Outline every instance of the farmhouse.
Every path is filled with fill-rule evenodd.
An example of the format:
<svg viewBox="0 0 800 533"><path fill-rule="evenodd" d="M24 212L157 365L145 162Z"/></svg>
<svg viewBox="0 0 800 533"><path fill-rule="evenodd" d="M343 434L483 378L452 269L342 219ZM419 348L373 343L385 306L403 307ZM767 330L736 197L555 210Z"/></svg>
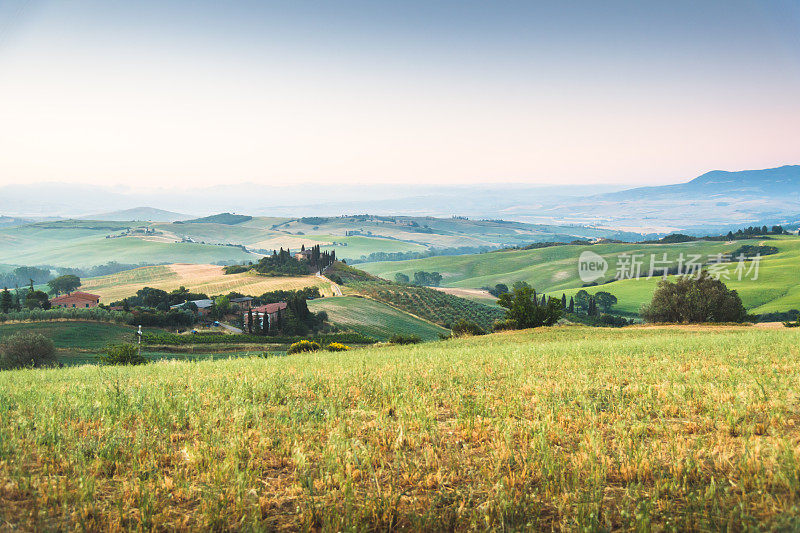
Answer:
<svg viewBox="0 0 800 533"><path fill-rule="evenodd" d="M278 302L251 308L251 312L245 312L243 315L243 324L248 327L250 314L252 314L254 322L258 323L263 328L270 329L281 322L287 308L287 302Z"/></svg>
<svg viewBox="0 0 800 533"><path fill-rule="evenodd" d="M200 300L196 300L170 306L170 309L180 308L186 304L190 303L194 304L197 308L197 314L200 318L208 315L212 309L213 305L213 301L209 299L202 299Z"/></svg>
<svg viewBox="0 0 800 533"><path fill-rule="evenodd" d="M58 296L50 300L51 306L61 308L94 308L99 304L101 296L80 291L76 291L64 295Z"/></svg>
<svg viewBox="0 0 800 533"><path fill-rule="evenodd" d="M236 309L242 311L246 311L252 308L252 303L253 297L239 297L230 299L231 306Z"/></svg>

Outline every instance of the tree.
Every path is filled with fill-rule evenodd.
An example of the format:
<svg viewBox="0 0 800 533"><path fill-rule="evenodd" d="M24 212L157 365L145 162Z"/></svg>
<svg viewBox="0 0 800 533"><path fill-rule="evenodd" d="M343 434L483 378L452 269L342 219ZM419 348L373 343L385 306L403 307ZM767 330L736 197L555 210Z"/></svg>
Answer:
<svg viewBox="0 0 800 533"><path fill-rule="evenodd" d="M567 312L570 313L574 313L575 309L574 298L572 297L570 297L569 306L568 304Z"/></svg>
<svg viewBox="0 0 800 533"><path fill-rule="evenodd" d="M218 296L214 301L214 312L217 318L223 317L226 315L231 313L231 306L229 298L226 296Z"/></svg>
<svg viewBox="0 0 800 533"><path fill-rule="evenodd" d="M409 276L405 274L401 273L396 273L395 276L395 280L397 283L404 284L408 284L410 280Z"/></svg>
<svg viewBox="0 0 800 533"><path fill-rule="evenodd" d="M507 285L502 283L498 283L492 288L487 287L486 290L493 296L497 297L510 291Z"/></svg>
<svg viewBox="0 0 800 533"><path fill-rule="evenodd" d="M605 291L599 291L594 295L594 299L597 305L602 311L606 313L610 312L611 308L618 302L617 298L613 295Z"/></svg>
<svg viewBox="0 0 800 533"><path fill-rule="evenodd" d="M524 286L518 286L510 292L500 296L498 304L507 309L506 318L514 322L517 328L522 329L543 326L549 326L555 324L561 316L560 302L554 298L550 298L546 305L537 305L536 293L528 284Z"/></svg>
<svg viewBox="0 0 800 533"><path fill-rule="evenodd" d="M252 309L248 309L248 318L247 325L248 333L251 334L253 333L253 319L254 321Z"/></svg>
<svg viewBox="0 0 800 533"><path fill-rule="evenodd" d="M414 282L416 285L438 287L442 279L442 275L437 272L433 272L419 271L414 273Z"/></svg>
<svg viewBox="0 0 800 533"><path fill-rule="evenodd" d="M736 290L729 290L723 282L710 276L707 271L703 271L699 277L683 276L673 282L667 279L660 281L651 302L642 308L641 314L647 321L654 322L689 323L720 322L743 322L747 317L746 311Z"/></svg>
<svg viewBox="0 0 800 533"><path fill-rule="evenodd" d="M565 293L562 293L562 298L561 300L562 304L562 308L566 310L567 308L567 302Z"/></svg>
<svg viewBox="0 0 800 533"><path fill-rule="evenodd" d="M0 345L0 369L9 369L31 367L57 366L58 362L56 358L53 342L42 334L21 331L4 340Z"/></svg>
<svg viewBox="0 0 800 533"><path fill-rule="evenodd" d="M11 294L7 287L0 293L0 312L7 314L13 307L13 299Z"/></svg>
<svg viewBox="0 0 800 533"><path fill-rule="evenodd" d="M586 290L582 289L575 294L574 301L575 307L579 312L588 313L589 309L589 304L591 297L589 293Z"/></svg>
<svg viewBox="0 0 800 533"><path fill-rule="evenodd" d="M37 290L29 290L26 295L25 300L25 307L28 309L42 309L46 310L51 307L48 295L45 292Z"/></svg>
<svg viewBox="0 0 800 533"><path fill-rule="evenodd" d="M72 292L82 285L79 277L71 274L66 274L53 279L48 282L48 286L50 287L50 294L56 295L67 293L67 294Z"/></svg>
<svg viewBox="0 0 800 533"><path fill-rule="evenodd" d="M588 316L597 316L598 313L596 300L594 297L590 297L589 302L587 313Z"/></svg>

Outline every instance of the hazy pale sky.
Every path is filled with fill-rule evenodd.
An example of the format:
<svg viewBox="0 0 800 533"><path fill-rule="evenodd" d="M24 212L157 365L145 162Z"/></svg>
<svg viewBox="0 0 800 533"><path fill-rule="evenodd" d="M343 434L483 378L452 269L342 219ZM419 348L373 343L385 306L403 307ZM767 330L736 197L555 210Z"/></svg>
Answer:
<svg viewBox="0 0 800 533"><path fill-rule="evenodd" d="M229 182L283 183L287 180L310 182L454 183L517 182L556 185L571 183L659 183L685 181L707 170L761 168L800 163L800 1L553 2L407 1L168 2L38 1L0 0L0 184L48 181L138 185L204 185Z"/></svg>

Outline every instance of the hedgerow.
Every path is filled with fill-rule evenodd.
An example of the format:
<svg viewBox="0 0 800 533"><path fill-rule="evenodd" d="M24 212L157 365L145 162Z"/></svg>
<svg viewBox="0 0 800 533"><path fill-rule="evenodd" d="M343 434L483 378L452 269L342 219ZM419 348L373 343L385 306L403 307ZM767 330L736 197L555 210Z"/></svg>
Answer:
<svg viewBox="0 0 800 533"><path fill-rule="evenodd" d="M149 345L179 345L202 344L243 344L247 343L260 344L290 344L304 339L302 337L271 336L244 334L235 335L217 334L199 334L183 335L171 333L161 333L155 334L147 333L142 336L142 342ZM313 337L313 340L325 345L336 342L350 344L374 344L376 340L357 333L337 333L335 334L326 334Z"/></svg>

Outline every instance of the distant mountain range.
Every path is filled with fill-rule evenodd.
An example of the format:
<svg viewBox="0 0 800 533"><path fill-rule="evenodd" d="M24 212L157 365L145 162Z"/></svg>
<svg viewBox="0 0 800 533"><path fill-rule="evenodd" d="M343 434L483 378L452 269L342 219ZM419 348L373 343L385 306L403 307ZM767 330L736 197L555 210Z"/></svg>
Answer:
<svg viewBox="0 0 800 533"><path fill-rule="evenodd" d="M701 233L758 224L796 222L800 211L800 164L769 169L729 172L716 170L680 184L623 189L618 186L531 186L515 184L452 186L303 184L283 186L248 184L221 185L184 191L164 190L146 193L119 188L101 188L82 185L48 184L17 185L0 187L0 214L13 218L36 218L61 216L115 220L146 220L172 222L225 211L253 215L288 217L352 214L401 215L448 217L456 215L479 219L501 219L544 224L582 224L648 233L678 231Z"/></svg>
<svg viewBox="0 0 800 533"><path fill-rule="evenodd" d="M113 221L141 221L164 222L173 222L191 219L193 215L188 215L150 207L138 207L129 209L82 216L81 219L91 219Z"/></svg>

